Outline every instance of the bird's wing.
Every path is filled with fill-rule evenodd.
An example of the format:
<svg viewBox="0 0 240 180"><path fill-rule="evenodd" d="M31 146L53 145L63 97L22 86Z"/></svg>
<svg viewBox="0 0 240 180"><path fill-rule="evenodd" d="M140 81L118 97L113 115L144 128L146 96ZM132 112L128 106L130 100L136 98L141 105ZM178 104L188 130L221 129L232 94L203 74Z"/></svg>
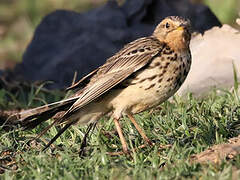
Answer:
<svg viewBox="0 0 240 180"><path fill-rule="evenodd" d="M123 49L113 56L107 60L105 64L102 66L94 70L82 78L77 82L72 85L65 90L72 90L78 88L84 84L85 84L85 81L91 79L91 78L95 80L96 76L98 78L99 74L103 74L115 68L125 68L125 67L130 64L125 64L127 59L125 58L128 58L136 53L136 57L137 55L137 53L142 53L138 51L143 49L147 51L151 51L148 53L151 53L152 51L151 50L155 51L153 53L153 56L157 47L149 47L149 45L155 46L159 46L159 41L152 37L147 37L149 38L141 38L126 45ZM153 41L154 42L149 42L149 41ZM135 63L133 62L128 62L131 63Z"/></svg>
<svg viewBox="0 0 240 180"><path fill-rule="evenodd" d="M64 118L71 116L71 114L94 100L118 84L124 80L133 73L140 69L150 62L156 56L160 54L163 47L165 45L153 37L147 37L145 38L141 38L126 45L125 47L112 57L108 59L104 65L98 68L98 70L95 75L91 78L90 83L83 89L82 93L79 98L65 114L63 117Z"/></svg>

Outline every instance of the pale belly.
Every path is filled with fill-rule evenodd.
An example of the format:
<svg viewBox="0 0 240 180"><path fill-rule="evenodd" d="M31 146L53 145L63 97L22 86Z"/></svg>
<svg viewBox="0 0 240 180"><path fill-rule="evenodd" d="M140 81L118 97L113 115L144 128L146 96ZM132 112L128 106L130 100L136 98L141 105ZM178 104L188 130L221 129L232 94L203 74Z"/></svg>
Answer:
<svg viewBox="0 0 240 180"><path fill-rule="evenodd" d="M113 117L119 118L123 115L127 113L135 114L146 110L158 105L166 100L174 94L180 87L184 81L187 75L190 68L190 64L188 64L182 57L183 61L179 61L171 62L166 60L162 65L162 67L159 66L152 66L156 68L149 68L142 71L138 72L137 76L132 79L131 85L129 85L124 89L119 90L115 90L111 94L113 95L108 99L112 99L109 102L113 109ZM152 62L153 65L159 60L157 58L156 62Z"/></svg>
<svg viewBox="0 0 240 180"><path fill-rule="evenodd" d="M127 113L135 114L146 110L158 105L166 100L175 93L177 89L173 89L173 86L169 86L168 84L163 84L162 83L163 87L158 87L158 85L157 85L146 90L146 88L135 85L130 86L123 90L115 90L112 95L114 96L110 102L109 102L111 107L112 105L113 109L113 115L115 118L119 118Z"/></svg>

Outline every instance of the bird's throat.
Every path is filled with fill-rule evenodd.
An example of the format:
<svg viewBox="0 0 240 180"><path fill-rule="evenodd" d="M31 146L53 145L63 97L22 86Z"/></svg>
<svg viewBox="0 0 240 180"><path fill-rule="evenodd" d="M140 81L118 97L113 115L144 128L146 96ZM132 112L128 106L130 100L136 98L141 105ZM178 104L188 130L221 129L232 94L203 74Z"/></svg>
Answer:
<svg viewBox="0 0 240 180"><path fill-rule="evenodd" d="M189 47L189 40L187 40L185 36L183 34L181 35L178 34L174 35L176 34L171 34L171 36L169 36L165 39L165 43L168 44L169 47L174 50L179 52L179 51L181 52L187 50Z"/></svg>

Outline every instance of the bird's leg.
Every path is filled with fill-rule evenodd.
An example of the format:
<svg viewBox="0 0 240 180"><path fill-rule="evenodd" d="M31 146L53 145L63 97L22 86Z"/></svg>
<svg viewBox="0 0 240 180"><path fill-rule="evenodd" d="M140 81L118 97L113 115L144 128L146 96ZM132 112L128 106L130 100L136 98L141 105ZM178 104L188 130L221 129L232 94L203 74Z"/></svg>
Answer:
<svg viewBox="0 0 240 180"><path fill-rule="evenodd" d="M120 126L119 119L115 118L114 117L114 121L116 128L116 129L120 138L120 139L122 146L123 152L126 154L128 154L128 149L126 141L123 135L122 130Z"/></svg>
<svg viewBox="0 0 240 180"><path fill-rule="evenodd" d="M153 144L149 138L148 138L142 129L141 127L140 129L140 127L137 123L135 119L132 114L128 113L127 115L131 121L134 125L137 130L144 140L146 144L153 145Z"/></svg>

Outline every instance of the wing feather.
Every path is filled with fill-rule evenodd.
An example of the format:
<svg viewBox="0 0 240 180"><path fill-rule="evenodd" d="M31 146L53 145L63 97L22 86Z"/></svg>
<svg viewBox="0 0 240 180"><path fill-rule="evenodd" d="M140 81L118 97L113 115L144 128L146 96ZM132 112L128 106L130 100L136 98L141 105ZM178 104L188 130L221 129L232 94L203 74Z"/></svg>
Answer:
<svg viewBox="0 0 240 180"><path fill-rule="evenodd" d="M135 41L131 43L126 46L118 53L114 56L107 60L105 64L99 68L98 72L93 76L89 84L84 88L80 97L79 98L64 115L63 118L69 118L73 112L77 111L83 107L96 99L124 80L133 73L137 71L149 63L154 57L160 53L164 45L157 40L152 37L147 38L142 38Z"/></svg>

